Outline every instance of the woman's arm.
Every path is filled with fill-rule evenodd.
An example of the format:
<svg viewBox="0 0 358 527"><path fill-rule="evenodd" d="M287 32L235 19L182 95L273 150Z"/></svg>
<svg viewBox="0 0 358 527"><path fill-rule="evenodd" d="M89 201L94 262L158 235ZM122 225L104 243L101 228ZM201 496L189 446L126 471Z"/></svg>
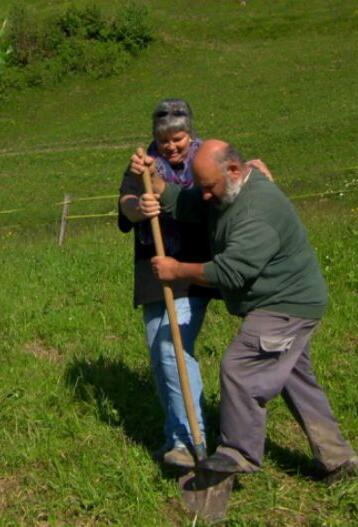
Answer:
<svg viewBox="0 0 358 527"><path fill-rule="evenodd" d="M145 164L151 166L152 172L154 168L154 160L149 156L145 156L145 152L142 148L138 148L131 158L130 163L125 174L123 182L120 189L119 206L120 212L132 223L137 223L151 217L144 214L141 209L141 205L143 189L142 176Z"/></svg>
<svg viewBox="0 0 358 527"><path fill-rule="evenodd" d="M258 169L263 175L265 175L268 180L273 181L274 181L273 175L272 174L265 163L260 159L254 159L247 161L247 163L245 163L251 167Z"/></svg>
<svg viewBox="0 0 358 527"><path fill-rule="evenodd" d="M140 198L138 196L131 194L125 194L119 198L119 205L121 213L127 218L130 222L135 223L145 220L146 216L144 215L139 207L139 202Z"/></svg>

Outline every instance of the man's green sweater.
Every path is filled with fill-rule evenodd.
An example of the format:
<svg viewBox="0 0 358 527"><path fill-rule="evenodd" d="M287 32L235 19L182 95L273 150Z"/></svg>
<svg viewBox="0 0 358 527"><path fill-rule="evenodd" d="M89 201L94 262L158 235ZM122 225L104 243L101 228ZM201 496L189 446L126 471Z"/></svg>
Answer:
<svg viewBox="0 0 358 527"><path fill-rule="evenodd" d="M316 257L308 241L305 229L294 208L288 199L275 184L266 179L259 171L254 170L233 203L223 208L218 208L209 202L203 202L200 188L182 190L175 185L167 184L161 197L162 207L164 211L183 221L203 221L209 229L213 257L211 261L204 264L204 275L210 284L219 288L223 296L228 310L231 314L243 316L254 309L272 310L299 317L316 319L321 317L327 303L327 291Z"/></svg>

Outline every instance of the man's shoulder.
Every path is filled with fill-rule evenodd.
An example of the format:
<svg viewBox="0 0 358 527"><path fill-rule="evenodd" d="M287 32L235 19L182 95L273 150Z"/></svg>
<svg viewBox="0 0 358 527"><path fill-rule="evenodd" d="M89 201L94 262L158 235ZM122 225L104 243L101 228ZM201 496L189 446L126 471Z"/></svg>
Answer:
<svg viewBox="0 0 358 527"><path fill-rule="evenodd" d="M244 187L245 193L253 199L266 201L267 199L271 200L275 200L284 201L290 203L288 196L282 191L276 183L271 181L263 174L256 169L252 173L247 183Z"/></svg>
<svg viewBox="0 0 358 527"><path fill-rule="evenodd" d="M253 168L248 181L248 188L262 189L262 191L276 191L273 189L279 189L275 182L270 180L261 172L257 168Z"/></svg>
<svg viewBox="0 0 358 527"><path fill-rule="evenodd" d="M273 182L269 180L257 170L252 172L248 182L244 186L238 197L234 214L239 222L246 219L262 221L275 225L282 222L284 218L289 222L297 217L293 204L280 188Z"/></svg>

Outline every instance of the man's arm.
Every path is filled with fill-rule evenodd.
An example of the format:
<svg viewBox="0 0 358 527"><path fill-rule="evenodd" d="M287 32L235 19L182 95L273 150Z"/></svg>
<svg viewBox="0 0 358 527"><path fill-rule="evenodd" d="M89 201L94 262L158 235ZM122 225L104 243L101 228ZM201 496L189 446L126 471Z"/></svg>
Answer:
<svg viewBox="0 0 358 527"><path fill-rule="evenodd" d="M184 279L201 286L208 287L213 287L205 277L204 272L204 263L191 263L181 262L171 257L166 257L156 256L151 259L153 272L158 279L166 282Z"/></svg>
<svg viewBox="0 0 358 527"><path fill-rule="evenodd" d="M198 187L194 187L190 189L181 189L178 185L172 184L166 184L164 191L161 193L160 200L161 206L163 211L170 214L174 218L182 222L197 223L202 222L205 218L206 204L202 198L202 190Z"/></svg>
<svg viewBox="0 0 358 527"><path fill-rule="evenodd" d="M213 259L206 263L184 263L168 257L154 257L152 260L153 272L161 281L170 281L182 279L187 279L196 284L209 287L217 287L234 291L242 289L247 281L256 279L279 248L279 240L276 231L262 220L248 220L234 227L226 243L226 247L221 253L214 255Z"/></svg>
<svg viewBox="0 0 358 527"><path fill-rule="evenodd" d="M262 219L254 218L247 218L246 220L238 222L232 226L230 234L227 239L225 248L221 253L215 254L212 260L204 265L204 277L215 286L219 286L232 291L241 289L249 281L253 281L261 274L263 270L279 249L280 245L280 241L277 232Z"/></svg>
<svg viewBox="0 0 358 527"><path fill-rule="evenodd" d="M187 190L182 189L176 184L166 183L157 176L152 177L153 194L145 193L140 196L138 206L141 212L146 219L159 215L161 211L165 212L175 219L183 222L198 223L203 220L205 203L202 198L202 194L200 188L194 188Z"/></svg>

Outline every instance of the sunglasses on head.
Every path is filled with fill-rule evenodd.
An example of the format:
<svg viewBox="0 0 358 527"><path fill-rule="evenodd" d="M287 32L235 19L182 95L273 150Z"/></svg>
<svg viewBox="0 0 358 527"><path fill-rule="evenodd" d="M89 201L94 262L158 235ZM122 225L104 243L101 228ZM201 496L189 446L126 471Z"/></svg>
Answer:
<svg viewBox="0 0 358 527"><path fill-rule="evenodd" d="M168 115L172 115L177 117L182 116L187 116L187 112L183 110L175 110L173 111L163 110L156 113L156 117L161 118L161 117L165 117Z"/></svg>

